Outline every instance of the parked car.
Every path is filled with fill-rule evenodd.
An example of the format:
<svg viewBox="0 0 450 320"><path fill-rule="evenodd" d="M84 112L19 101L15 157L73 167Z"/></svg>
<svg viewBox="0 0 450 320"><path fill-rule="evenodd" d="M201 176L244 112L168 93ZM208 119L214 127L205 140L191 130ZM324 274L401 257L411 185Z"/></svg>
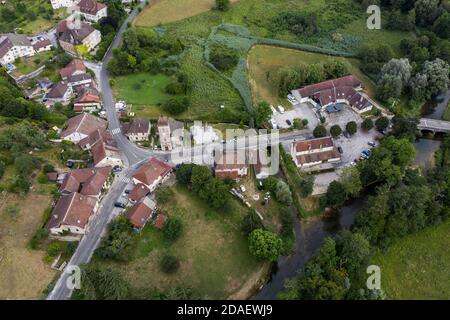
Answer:
<svg viewBox="0 0 450 320"><path fill-rule="evenodd" d="M343 150L341 146L340 146L337 148L339 152L340 153L342 154L343 152Z"/></svg>
<svg viewBox="0 0 450 320"><path fill-rule="evenodd" d="M124 208L127 206L123 203L119 202L115 202L114 205L115 207Z"/></svg>
<svg viewBox="0 0 450 320"><path fill-rule="evenodd" d="M128 194L133 190L128 189L124 191L126 193L124 194Z"/></svg>
<svg viewBox="0 0 450 320"><path fill-rule="evenodd" d="M241 185L240 188L241 192L246 192L246 189L244 185Z"/></svg>
<svg viewBox="0 0 450 320"><path fill-rule="evenodd" d="M287 118L286 122L290 127L292 124L292 122L288 119Z"/></svg>
<svg viewBox="0 0 450 320"><path fill-rule="evenodd" d="M281 114L284 114L285 113L285 109L280 105L279 104L278 109Z"/></svg>
<svg viewBox="0 0 450 320"><path fill-rule="evenodd" d="M371 141L369 141L368 144L369 146L374 147L376 146L375 142Z"/></svg>

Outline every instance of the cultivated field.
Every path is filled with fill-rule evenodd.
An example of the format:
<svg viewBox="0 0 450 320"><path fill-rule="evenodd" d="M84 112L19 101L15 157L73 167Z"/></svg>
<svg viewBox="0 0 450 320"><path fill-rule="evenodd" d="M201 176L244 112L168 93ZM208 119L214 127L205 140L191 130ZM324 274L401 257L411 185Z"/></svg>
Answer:
<svg viewBox="0 0 450 320"><path fill-rule="evenodd" d="M55 271L50 268L43 260L45 253L44 251L32 250L27 247L30 239L36 230L42 226L42 221L44 210L51 205L51 197L48 195L44 195L33 192L24 198L9 193L0 195L1 200L0 211L0 299L35 299L40 298L42 292L52 280L55 275ZM17 211L9 209L14 207L18 209Z"/></svg>
<svg viewBox="0 0 450 320"><path fill-rule="evenodd" d="M275 105L281 102L278 96L276 86L272 84L268 78L268 73L273 72L283 67L290 67L294 68L305 64L322 63L332 59L341 60L346 62L350 71L362 81L364 82L368 94L373 97L375 91L374 84L358 69L359 61L356 59L351 59L301 51L297 50L268 46L263 46L259 45L252 48L248 56L249 76L254 103L264 100Z"/></svg>
<svg viewBox="0 0 450 320"><path fill-rule="evenodd" d="M450 264L450 252L448 249L450 246L450 219L441 225L429 228L415 235L410 235L394 244L385 254L378 254L373 262L381 267L381 278L382 288L386 293L388 299L450 299L450 292L448 289L450 285L450 280L448 267Z"/></svg>
<svg viewBox="0 0 450 320"><path fill-rule="evenodd" d="M190 287L196 295L202 298L217 299L224 299L239 291L239 297L246 295L240 290L243 285L250 291L253 287L245 282L258 272L267 265L257 261L250 255L246 238L240 229L240 223L247 210L233 199L230 211L222 212L211 209L201 200L181 186L176 186L172 188L175 193L169 204L158 206L170 215L177 215L182 219L184 226L184 232L181 238L170 244L163 239L162 232L149 225L139 234L133 259L126 266L112 263L113 267L119 268L129 282L133 292L143 292L154 289L166 291L177 286ZM174 275L168 275L162 272L159 267L159 259L162 253L168 250L180 258L181 263L180 268ZM105 262L96 260L96 264Z"/></svg>
<svg viewBox="0 0 450 320"><path fill-rule="evenodd" d="M143 10L138 16L134 22L135 26L149 27L185 19L199 14L203 12L211 10L215 4L215 0L153 0L150 5ZM229 2L233 3L240 0L232 0Z"/></svg>

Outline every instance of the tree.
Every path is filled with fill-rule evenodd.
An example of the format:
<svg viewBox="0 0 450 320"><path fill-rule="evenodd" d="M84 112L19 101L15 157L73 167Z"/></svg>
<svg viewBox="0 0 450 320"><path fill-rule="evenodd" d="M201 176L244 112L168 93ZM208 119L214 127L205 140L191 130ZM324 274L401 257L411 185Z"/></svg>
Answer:
<svg viewBox="0 0 450 320"><path fill-rule="evenodd" d="M317 125L315 129L313 130L313 134L315 138L325 137L327 135L327 131L325 127L322 125Z"/></svg>
<svg viewBox="0 0 450 320"><path fill-rule="evenodd" d="M419 100L423 100L427 98L428 98L427 88L428 86L428 80L427 75L419 73L418 72L415 76L410 79L409 86L413 99Z"/></svg>
<svg viewBox="0 0 450 320"><path fill-rule="evenodd" d="M229 9L230 5L230 1L228 0L214 0L216 1L216 5L215 8L220 11L227 11Z"/></svg>
<svg viewBox="0 0 450 320"><path fill-rule="evenodd" d="M170 99L165 102L164 102L162 106L164 110L173 115L178 115L186 111L188 108L190 104L188 98L184 97L183 99L173 98Z"/></svg>
<svg viewBox="0 0 450 320"><path fill-rule="evenodd" d="M180 167L176 170L175 175L176 173L176 180L181 183L185 185L186 185L190 184L191 180L192 171L195 165L190 163L184 163L180 165Z"/></svg>
<svg viewBox="0 0 450 320"><path fill-rule="evenodd" d="M369 118L365 118L361 124L361 128L366 131L370 131L374 126L373 120Z"/></svg>
<svg viewBox="0 0 450 320"><path fill-rule="evenodd" d="M351 121L346 124L346 131L351 135L355 134L357 131L357 123L355 121Z"/></svg>
<svg viewBox="0 0 450 320"><path fill-rule="evenodd" d="M361 191L362 187L361 179L359 170L355 167L348 167L344 168L340 177L340 181L347 195L353 197L357 197Z"/></svg>
<svg viewBox="0 0 450 320"><path fill-rule="evenodd" d="M433 31L440 37L444 39L450 39L450 13L446 12L445 12L434 22L433 27Z"/></svg>
<svg viewBox="0 0 450 320"><path fill-rule="evenodd" d="M253 231L256 229L263 229L263 224L260 218L256 212L254 211L256 210L252 210L243 218L242 225L242 229L247 236Z"/></svg>
<svg viewBox="0 0 450 320"><path fill-rule="evenodd" d="M179 217L175 216L170 216L166 221L163 228L163 232L164 238L171 241L175 241L176 240L182 235L183 231L183 225L182 221Z"/></svg>
<svg viewBox="0 0 450 320"><path fill-rule="evenodd" d="M330 134L335 138L342 134L342 130L340 126L336 124L337 125L333 125L330 129Z"/></svg>
<svg viewBox="0 0 450 320"><path fill-rule="evenodd" d="M282 240L275 234L271 232L260 229L255 229L249 236L249 249L252 255L253 255L259 259L271 261L276 261L282 250Z"/></svg>
<svg viewBox="0 0 450 320"><path fill-rule="evenodd" d="M216 177L212 177L206 182L205 187L200 190L199 193L200 198L207 201L208 205L216 209L223 208L226 204L228 200L228 190L226 184L220 179Z"/></svg>
<svg viewBox="0 0 450 320"><path fill-rule="evenodd" d="M135 30L133 29L128 29L123 35L123 44L122 49L129 53L131 55L136 57L138 53L139 47L139 43L137 35Z"/></svg>
<svg viewBox="0 0 450 320"><path fill-rule="evenodd" d="M108 227L107 237L103 238L98 248L95 252L95 255L103 259L110 259L120 261L128 261L131 256L132 232L132 226L129 220L122 216L118 218L113 220L112 220Z"/></svg>
<svg viewBox="0 0 450 320"><path fill-rule="evenodd" d="M218 70L223 71L227 71L232 69L236 66L239 61L239 57L237 53L233 50L229 48L222 46L218 46L212 48L210 55L210 61Z"/></svg>
<svg viewBox="0 0 450 320"><path fill-rule="evenodd" d="M198 166L198 165L193 167L191 177L191 182L192 188L195 193L199 193L202 189L205 189L206 185L212 177L211 173L208 167L204 166Z"/></svg>
<svg viewBox="0 0 450 320"><path fill-rule="evenodd" d="M334 59L327 62L323 65L325 76L328 79L334 79L342 77L348 74L348 67L343 61Z"/></svg>
<svg viewBox="0 0 450 320"><path fill-rule="evenodd" d="M423 73L427 78L427 92L429 96L435 96L447 90L449 83L449 65L444 61L438 58L432 61L426 61L423 68Z"/></svg>
<svg viewBox="0 0 450 320"><path fill-rule="evenodd" d="M277 182L275 194L277 200L282 203L288 205L292 204L293 199L292 198L292 194L288 186L284 181L280 180Z"/></svg>
<svg viewBox="0 0 450 320"><path fill-rule="evenodd" d="M258 104L254 109L254 115L255 121L257 126L260 126L265 123L271 118L272 112L272 111L269 104L265 101L263 101Z"/></svg>
<svg viewBox="0 0 450 320"><path fill-rule="evenodd" d="M395 98L400 96L404 87L408 84L411 74L412 67L409 63L408 59L392 59L387 63L385 64L381 70L381 75L380 80L378 83L378 93L381 99L386 100L389 98L394 97Z"/></svg>
<svg viewBox="0 0 450 320"><path fill-rule="evenodd" d="M174 273L179 269L180 263L179 259L175 256L171 254L167 253L164 253L161 258L160 261L160 267L163 272L168 274L172 274Z"/></svg>
<svg viewBox="0 0 450 320"><path fill-rule="evenodd" d="M417 0L415 2L416 22L419 26L426 27L433 24L433 21L437 18L438 14L438 10L439 0Z"/></svg>
<svg viewBox="0 0 450 320"><path fill-rule="evenodd" d="M388 128L389 124L389 119L387 117L383 116L382 116L375 121L375 125L378 130L384 130Z"/></svg>
<svg viewBox="0 0 450 320"><path fill-rule="evenodd" d="M325 197L326 203L329 206L334 207L338 207L342 206L347 199L347 194L342 183L338 181L332 181L328 187L327 190Z"/></svg>

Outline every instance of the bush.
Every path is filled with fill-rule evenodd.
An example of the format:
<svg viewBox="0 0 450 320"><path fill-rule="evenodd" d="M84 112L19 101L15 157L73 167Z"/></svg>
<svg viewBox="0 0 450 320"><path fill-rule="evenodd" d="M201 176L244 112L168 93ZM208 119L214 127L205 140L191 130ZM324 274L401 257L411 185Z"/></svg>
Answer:
<svg viewBox="0 0 450 320"><path fill-rule="evenodd" d="M317 125L315 129L313 130L313 134L315 138L325 137L327 135L327 131L325 127L322 125Z"/></svg>
<svg viewBox="0 0 450 320"><path fill-rule="evenodd" d="M45 239L47 238L48 234L48 230L45 228L41 228L37 230L31 239L29 244L31 249L36 250Z"/></svg>
<svg viewBox="0 0 450 320"><path fill-rule="evenodd" d="M242 225L242 229L246 235L248 235L253 231L256 229L263 229L263 224L260 218L254 210L252 210L243 218Z"/></svg>
<svg viewBox="0 0 450 320"><path fill-rule="evenodd" d="M172 274L176 272L179 268L180 264L179 259L175 256L168 253L164 253L160 260L160 267L163 272L168 274Z"/></svg>
<svg viewBox="0 0 450 320"><path fill-rule="evenodd" d="M168 200L174 196L174 192L169 188L171 187L164 186L160 186L156 191L155 196L158 203L163 203L161 204L167 203Z"/></svg>
<svg viewBox="0 0 450 320"><path fill-rule="evenodd" d="M183 231L183 225L182 221L179 217L175 216L170 216L166 221L164 225L163 232L164 238L170 241L174 241L176 240L182 235Z"/></svg>
<svg viewBox="0 0 450 320"><path fill-rule="evenodd" d="M230 4L229 0L215 0L216 4L215 9L221 11L227 11L229 9L230 5Z"/></svg>
<svg viewBox="0 0 450 320"><path fill-rule="evenodd" d="M383 116L383 117L378 118L375 122L375 125L377 129L382 130L386 130L389 125L389 120L388 118Z"/></svg>
<svg viewBox="0 0 450 320"><path fill-rule="evenodd" d="M227 71L233 69L237 64L239 60L238 54L233 50L226 47L214 47L211 51L210 57L210 61L218 70L223 71Z"/></svg>
<svg viewBox="0 0 450 320"><path fill-rule="evenodd" d="M275 234L269 231L265 231L261 229L255 229L249 236L249 249L252 255L253 255L259 259L271 261L276 261L282 250L283 244L281 239Z"/></svg>
<svg viewBox="0 0 450 320"><path fill-rule="evenodd" d="M184 112L189 108L190 102L188 98L186 97L181 98L183 99L178 99L174 98L170 99L163 104L162 106L165 111L172 115L178 115Z"/></svg>

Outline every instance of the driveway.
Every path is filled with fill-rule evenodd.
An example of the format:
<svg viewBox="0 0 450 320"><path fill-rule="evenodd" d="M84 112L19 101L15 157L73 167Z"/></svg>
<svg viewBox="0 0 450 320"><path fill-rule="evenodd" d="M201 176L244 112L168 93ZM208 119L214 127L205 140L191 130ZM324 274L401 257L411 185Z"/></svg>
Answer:
<svg viewBox="0 0 450 320"><path fill-rule="evenodd" d="M286 120L289 120L293 124L294 119L308 119L308 125L311 130L316 127L319 121L311 105L307 103L299 103L294 105L292 110L287 111L282 114L278 112L272 116L279 128L287 128L292 127L287 124Z"/></svg>

